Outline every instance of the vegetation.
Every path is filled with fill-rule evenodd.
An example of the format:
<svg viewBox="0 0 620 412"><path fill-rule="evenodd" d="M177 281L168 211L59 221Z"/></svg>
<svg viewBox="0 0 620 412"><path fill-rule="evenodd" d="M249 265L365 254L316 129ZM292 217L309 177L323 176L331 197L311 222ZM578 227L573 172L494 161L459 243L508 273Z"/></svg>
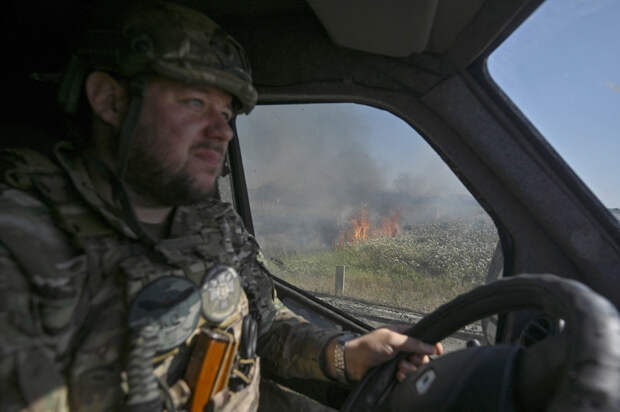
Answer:
<svg viewBox="0 0 620 412"><path fill-rule="evenodd" d="M303 252L265 251L270 269L279 277L306 290L322 293L334 293L336 265L344 265L346 269L345 295L373 302L428 312L458 295L484 283L488 266L498 239L494 225L488 218L481 216L473 219L463 219L410 226L393 238L379 237L364 241L352 242L326 250Z"/></svg>

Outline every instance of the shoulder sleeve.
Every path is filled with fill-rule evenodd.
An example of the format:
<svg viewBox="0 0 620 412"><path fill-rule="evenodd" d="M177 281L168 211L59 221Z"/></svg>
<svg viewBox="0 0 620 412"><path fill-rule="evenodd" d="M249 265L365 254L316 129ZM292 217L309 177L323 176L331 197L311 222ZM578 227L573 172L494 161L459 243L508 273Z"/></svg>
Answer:
<svg viewBox="0 0 620 412"><path fill-rule="evenodd" d="M119 349L124 341L123 319L124 315L121 292L114 285L102 284L91 292L87 286L87 258L80 249L74 247L69 237L55 226L53 217L47 207L30 193L0 184L0 332L0 410L23 410L64 412L74 408L91 411L116 410L120 397Z"/></svg>
<svg viewBox="0 0 620 412"><path fill-rule="evenodd" d="M57 174L61 172L60 167L42 154L33 150L26 148L5 148L0 150L0 176L3 181L16 188L27 190L33 187L33 182L31 178L34 175L42 175Z"/></svg>
<svg viewBox="0 0 620 412"><path fill-rule="evenodd" d="M259 331L258 352L262 359L262 365L283 378L300 378L328 380L322 368L322 355L327 344L333 337L342 334L337 330L331 330L320 328L312 324L286 307L277 297L271 276L265 266L261 263L259 246L253 237L243 229L245 242L240 247L242 259L239 264L241 278L250 303L250 311L259 321L260 326ZM237 216L237 228L243 228L240 220Z"/></svg>
<svg viewBox="0 0 620 412"><path fill-rule="evenodd" d="M68 325L78 301L84 278L84 272L79 270L80 263L64 234L55 228L52 217L47 207L29 192L0 184L0 331L0 410L20 410L27 407L38 411L67 411L67 389L63 372L62 358L68 354Z"/></svg>
<svg viewBox="0 0 620 412"><path fill-rule="evenodd" d="M24 191L0 185L0 240L20 270L28 285L30 293L40 300L39 306L45 308L38 311L39 330L55 332L64 328L73 309L76 305L85 282L86 272L85 256L75 248L67 234L57 227L49 209L33 195Z"/></svg>
<svg viewBox="0 0 620 412"><path fill-rule="evenodd" d="M55 360L56 352L46 344L54 341L42 331L36 315L31 292L27 278L4 244L0 241L0 331L0 402L0 410L21 410L52 411L68 411L67 402L67 387L62 374Z"/></svg>

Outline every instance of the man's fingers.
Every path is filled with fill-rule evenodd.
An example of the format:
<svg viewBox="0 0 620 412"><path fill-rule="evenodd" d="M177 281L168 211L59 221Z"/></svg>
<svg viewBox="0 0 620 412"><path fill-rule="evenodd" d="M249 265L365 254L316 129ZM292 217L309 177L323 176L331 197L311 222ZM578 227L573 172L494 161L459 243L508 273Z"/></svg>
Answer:
<svg viewBox="0 0 620 412"><path fill-rule="evenodd" d="M375 366L395 357L400 352L410 353L406 358L399 360L398 369L395 377L400 381L404 380L408 375L415 372L426 363L430 362L430 355L438 355L443 353L443 347L439 343L432 345L395 331L407 329L406 325L402 326L398 325L390 328L384 327L352 340L348 342L346 347L347 353L346 360L351 376L359 376L358 380L364 375L368 368Z"/></svg>
<svg viewBox="0 0 620 412"><path fill-rule="evenodd" d="M443 346L440 341L435 344L436 352L437 355L442 355L444 352Z"/></svg>
<svg viewBox="0 0 620 412"><path fill-rule="evenodd" d="M409 362L417 366L421 366L431 361L428 355L417 354L413 354L408 358Z"/></svg>
<svg viewBox="0 0 620 412"><path fill-rule="evenodd" d="M406 374L411 373L417 371L418 367L419 366L405 360L401 360L400 362L399 360L399 371L403 372Z"/></svg>
<svg viewBox="0 0 620 412"><path fill-rule="evenodd" d="M418 366L415 365L405 360L401 360L398 365L398 370L396 375L398 382L403 381L406 377L412 373L416 372L418 370Z"/></svg>
<svg viewBox="0 0 620 412"><path fill-rule="evenodd" d="M396 349L400 351L410 352L420 354L429 354L427 355L435 354L437 349L435 345L431 345L423 342L417 339L409 337L405 335L394 333L392 340L392 346Z"/></svg>
<svg viewBox="0 0 620 412"><path fill-rule="evenodd" d="M382 327L402 334L412 327L410 326L412 325L404 324L389 324Z"/></svg>

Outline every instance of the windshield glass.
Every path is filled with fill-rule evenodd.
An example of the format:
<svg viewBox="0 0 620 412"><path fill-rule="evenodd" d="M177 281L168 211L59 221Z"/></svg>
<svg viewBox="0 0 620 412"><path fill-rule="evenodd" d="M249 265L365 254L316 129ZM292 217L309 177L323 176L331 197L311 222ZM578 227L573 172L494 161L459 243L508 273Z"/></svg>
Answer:
<svg viewBox="0 0 620 412"><path fill-rule="evenodd" d="M241 116L237 123L254 229L263 252L265 264L272 274L337 307L369 325L376 326L417 320L458 295L484 283L490 276L495 279L503 264L492 257L499 241L495 224L452 171L422 137L409 125L389 112L360 104L326 103L260 106L249 116ZM443 344L447 350L462 348L467 340L492 341L495 335L482 335L482 325L478 322L457 332Z"/></svg>
<svg viewBox="0 0 620 412"><path fill-rule="evenodd" d="M620 2L616 0L547 0L488 58L488 73L581 178L608 208L620 208L620 163L617 158L620 153L620 54L617 43L620 36Z"/></svg>

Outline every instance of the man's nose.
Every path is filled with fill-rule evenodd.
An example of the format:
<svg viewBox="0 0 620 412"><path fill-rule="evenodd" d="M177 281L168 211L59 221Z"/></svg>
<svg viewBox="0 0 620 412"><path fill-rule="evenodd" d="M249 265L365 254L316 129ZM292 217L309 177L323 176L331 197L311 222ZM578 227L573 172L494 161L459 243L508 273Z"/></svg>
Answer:
<svg viewBox="0 0 620 412"><path fill-rule="evenodd" d="M207 137L220 140L226 143L233 138L233 132L229 122L226 117L225 112L216 107L211 107L208 114L208 123L206 129L206 133Z"/></svg>

